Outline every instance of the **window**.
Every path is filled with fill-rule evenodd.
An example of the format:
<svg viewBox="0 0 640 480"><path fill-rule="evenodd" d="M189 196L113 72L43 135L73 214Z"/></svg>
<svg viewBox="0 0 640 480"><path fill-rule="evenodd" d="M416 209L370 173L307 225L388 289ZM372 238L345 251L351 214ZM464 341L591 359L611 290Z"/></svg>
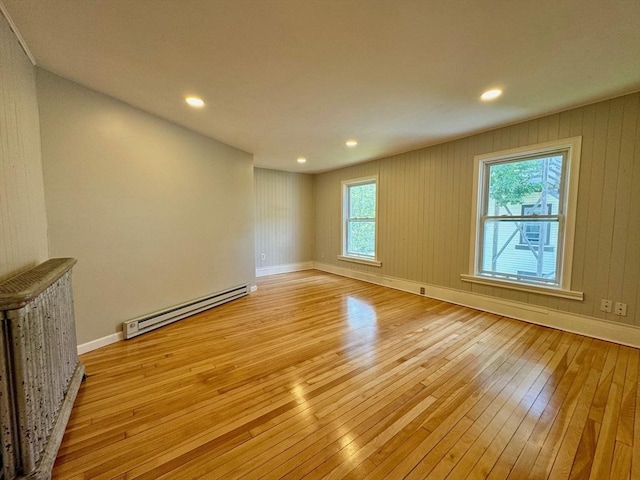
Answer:
<svg viewBox="0 0 640 480"><path fill-rule="evenodd" d="M544 245L549 245L550 241L550 229L546 229L546 235L542 230L540 222L527 222L520 233L520 244L515 247L525 246L527 249L531 245L538 245L541 235L544 239ZM534 215L538 215L545 214L541 204L529 204L521 206L521 213L523 217ZM547 209L546 214L552 214L552 205L547 203Z"/></svg>
<svg viewBox="0 0 640 480"><path fill-rule="evenodd" d="M376 220L377 214L377 176L363 178L342 182L343 192L342 201L343 205L342 232L343 241L342 254L338 259L379 266L382 264L377 261L377 224Z"/></svg>
<svg viewBox="0 0 640 480"><path fill-rule="evenodd" d="M573 138L489 154L476 156L475 161L472 236L470 274L461 276L462 280L582 300L582 293L570 291L570 285L581 137Z"/></svg>

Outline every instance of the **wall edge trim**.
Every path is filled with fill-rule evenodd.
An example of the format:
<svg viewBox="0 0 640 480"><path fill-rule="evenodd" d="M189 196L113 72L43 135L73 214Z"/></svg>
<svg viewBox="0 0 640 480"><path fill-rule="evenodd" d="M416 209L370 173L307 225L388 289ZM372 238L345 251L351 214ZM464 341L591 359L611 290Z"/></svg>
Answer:
<svg viewBox="0 0 640 480"><path fill-rule="evenodd" d="M424 296L531 323L622 345L640 349L640 328L635 326L622 324L596 318L498 298L404 279L348 269L320 262L314 262L314 269L395 289L422 296L419 288L425 288Z"/></svg>
<svg viewBox="0 0 640 480"><path fill-rule="evenodd" d="M5 18L8 22L11 29L15 35L20 45L30 60L33 66L37 66L36 61L26 42L21 34L3 2L0 0L0 12Z"/></svg>
<svg viewBox="0 0 640 480"><path fill-rule="evenodd" d="M283 273L287 273L305 270L310 270L314 268L314 261L308 261L306 262L300 262L288 264L284 264L271 266L268 267L256 268L256 277L260 277L277 274Z"/></svg>
<svg viewBox="0 0 640 480"><path fill-rule="evenodd" d="M124 340L123 332L118 332L113 334L112 334L78 345L77 348L78 355L84 354L102 347Z"/></svg>

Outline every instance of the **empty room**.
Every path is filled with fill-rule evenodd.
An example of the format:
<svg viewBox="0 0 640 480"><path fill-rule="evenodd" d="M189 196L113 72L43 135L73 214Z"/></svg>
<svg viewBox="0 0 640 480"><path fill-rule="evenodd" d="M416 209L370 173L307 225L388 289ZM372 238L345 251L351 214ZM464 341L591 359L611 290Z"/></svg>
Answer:
<svg viewBox="0 0 640 480"><path fill-rule="evenodd" d="M34 479L450 479L640 479L640 0L0 0L0 480Z"/></svg>

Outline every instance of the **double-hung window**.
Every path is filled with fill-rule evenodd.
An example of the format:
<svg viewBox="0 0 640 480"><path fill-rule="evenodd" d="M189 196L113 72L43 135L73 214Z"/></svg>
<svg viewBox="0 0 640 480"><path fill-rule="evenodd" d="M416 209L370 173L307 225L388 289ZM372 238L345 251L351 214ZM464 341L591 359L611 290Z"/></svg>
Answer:
<svg viewBox="0 0 640 480"><path fill-rule="evenodd" d="M342 221L342 254L339 259L378 266L382 265L377 259L377 186L378 180L376 175L342 182L342 204L343 208Z"/></svg>
<svg viewBox="0 0 640 480"><path fill-rule="evenodd" d="M537 245L540 241L541 235L545 245L549 245L551 229L546 229L546 235L543 235L542 222L528 222L520 231L520 246L526 248L530 248L531 245ZM547 214L551 215L555 204L547 203L546 213L543 206L540 202L534 204L523 204L521 207L521 213L523 217L543 214Z"/></svg>
<svg viewBox="0 0 640 480"><path fill-rule="evenodd" d="M581 137L574 137L564 140L476 156L475 161L471 254L469 275L462 275L462 280L582 300L582 293L571 291L570 286Z"/></svg>

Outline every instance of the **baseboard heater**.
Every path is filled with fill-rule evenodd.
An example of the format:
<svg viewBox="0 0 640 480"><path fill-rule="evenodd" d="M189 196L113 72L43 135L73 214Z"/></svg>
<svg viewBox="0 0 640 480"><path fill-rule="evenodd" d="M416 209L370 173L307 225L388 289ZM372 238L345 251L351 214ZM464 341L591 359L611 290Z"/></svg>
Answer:
<svg viewBox="0 0 640 480"><path fill-rule="evenodd" d="M156 312L123 322L123 331L125 339L129 339L195 314L239 298L245 296L249 293L249 289L248 285L241 285L178 305Z"/></svg>

